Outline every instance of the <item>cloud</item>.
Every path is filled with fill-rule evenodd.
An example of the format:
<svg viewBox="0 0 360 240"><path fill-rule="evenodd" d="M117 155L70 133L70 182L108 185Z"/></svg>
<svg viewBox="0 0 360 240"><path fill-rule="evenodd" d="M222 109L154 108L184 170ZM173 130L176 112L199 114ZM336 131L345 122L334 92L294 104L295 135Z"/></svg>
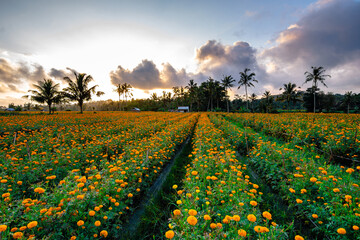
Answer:
<svg viewBox="0 0 360 240"><path fill-rule="evenodd" d="M196 60L198 64L198 71L206 75L219 79L223 77L223 75L232 75L236 80L239 76L239 72L243 71L246 68L250 68L254 72L255 72L260 81L267 81L267 76L265 70L259 66L256 57L257 52L255 48L251 47L249 43L241 41L237 41L232 45L224 45L214 40L210 40L196 50Z"/></svg>
<svg viewBox="0 0 360 240"><path fill-rule="evenodd" d="M30 84L43 79L46 78L46 74L42 66L37 64L33 64L29 66L27 63L21 62L17 64L13 64L4 58L0 58L0 92L14 91L15 92L21 92L19 86L24 84L26 82L30 83Z"/></svg>
<svg viewBox="0 0 360 240"><path fill-rule="evenodd" d="M355 62L359 62L360 56L360 2L349 0L321 0L314 4L310 5L306 13L299 21L280 33L276 40L276 46L266 50L261 54L260 58L266 63L268 72L273 68L273 74L281 72L286 73L291 79L295 75L299 76L298 81L303 80L303 75L304 71L309 70L311 66L322 66L327 69L327 73L334 74L340 69L351 69L355 75L360 76L360 68L353 68ZM347 88L353 85L352 83L356 78L341 78L343 88ZM329 88L333 83L336 87L334 76L329 82ZM274 71L274 66L279 69ZM349 76L354 74L346 74ZM356 86L359 90L360 86Z"/></svg>
<svg viewBox="0 0 360 240"><path fill-rule="evenodd" d="M119 65L115 71L111 71L110 74L111 83L115 85L117 84L121 84L125 82L131 84L135 88L150 90L158 88L170 88L177 85L183 85L188 80L188 76L184 68L178 71L170 64L166 63L162 64L163 69L160 71L155 64L151 61L145 59L132 70L126 69Z"/></svg>

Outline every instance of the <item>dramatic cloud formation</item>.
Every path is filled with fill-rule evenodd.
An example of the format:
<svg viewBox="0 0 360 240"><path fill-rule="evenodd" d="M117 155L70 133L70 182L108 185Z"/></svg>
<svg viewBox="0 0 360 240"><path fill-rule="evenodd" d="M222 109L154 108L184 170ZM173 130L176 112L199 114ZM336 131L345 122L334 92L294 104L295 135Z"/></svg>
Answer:
<svg viewBox="0 0 360 240"><path fill-rule="evenodd" d="M341 88L348 91L353 81L359 80L350 76L360 76L360 69L351 67L360 60L360 2L348 0L340 0L326 1L322 0L310 6L307 13L298 22L279 34L276 40L277 46L266 50L262 53L261 58L266 59L267 71L274 76L278 76L285 73L295 79L297 75L303 80L303 74L305 70L309 70L311 66L324 66L333 77L329 82L329 86L336 85L335 81L342 81ZM349 78L340 77L338 80L335 77L340 69L343 69L343 76L349 76ZM345 72L351 70L351 74ZM334 78L334 82L330 83Z"/></svg>
<svg viewBox="0 0 360 240"><path fill-rule="evenodd" d="M151 61L145 59L137 66L132 70L124 69L121 65L114 71L110 71L110 77L112 84L120 84L126 82L130 84L135 88L146 90L150 90L158 88L170 88L176 86L183 85L189 79L184 68L179 71L175 69L168 63L163 64L163 68L160 72L155 64Z"/></svg>
<svg viewBox="0 0 360 240"><path fill-rule="evenodd" d="M15 65L10 63L10 62L3 58L0 58L0 92L8 92L6 91L21 92L21 91L18 87L26 82L30 84L43 79L47 76L42 66L37 64L33 64L32 67L25 63L19 63Z"/></svg>

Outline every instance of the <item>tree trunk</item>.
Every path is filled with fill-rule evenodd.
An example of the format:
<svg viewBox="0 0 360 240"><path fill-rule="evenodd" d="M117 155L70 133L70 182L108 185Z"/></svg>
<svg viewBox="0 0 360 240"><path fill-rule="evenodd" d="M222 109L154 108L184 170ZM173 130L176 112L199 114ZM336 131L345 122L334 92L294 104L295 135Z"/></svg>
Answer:
<svg viewBox="0 0 360 240"><path fill-rule="evenodd" d="M51 104L48 104L49 110L49 116L51 113Z"/></svg>
<svg viewBox="0 0 360 240"><path fill-rule="evenodd" d="M315 88L314 90L314 113L316 113L316 107L315 94Z"/></svg>
<svg viewBox="0 0 360 240"><path fill-rule="evenodd" d="M229 114L229 99L227 99L227 111Z"/></svg>
<svg viewBox="0 0 360 240"><path fill-rule="evenodd" d="M349 114L349 103L347 106L347 114Z"/></svg>
<svg viewBox="0 0 360 240"><path fill-rule="evenodd" d="M247 89L247 85L245 84L246 98L246 102L247 110L249 110L248 103Z"/></svg>
<svg viewBox="0 0 360 240"><path fill-rule="evenodd" d="M80 110L80 114L83 114L83 103L81 101L79 104Z"/></svg>

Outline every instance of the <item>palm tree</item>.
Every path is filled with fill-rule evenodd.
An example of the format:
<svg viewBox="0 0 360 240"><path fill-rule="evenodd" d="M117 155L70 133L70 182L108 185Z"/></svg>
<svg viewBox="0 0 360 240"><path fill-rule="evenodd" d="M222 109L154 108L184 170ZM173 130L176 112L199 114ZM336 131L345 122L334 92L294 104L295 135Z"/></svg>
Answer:
<svg viewBox="0 0 360 240"><path fill-rule="evenodd" d="M52 104L60 103L63 99L63 95L58 91L59 84L55 84L53 80L51 79L44 79L43 81L39 81L38 84L36 84L32 85L38 90L29 90L28 92L32 93L34 95L30 96L31 100L35 101L39 103L45 103L48 105L49 109L49 113L50 115L52 110L51 108ZM29 98L29 95L26 95L25 98Z"/></svg>
<svg viewBox="0 0 360 240"><path fill-rule="evenodd" d="M253 73L248 74L249 71L252 71L248 68L245 68L244 72L240 72L240 79L238 83L239 84L240 84L238 88L239 89L242 87L240 86L245 86L245 91L247 106L247 110L248 108L248 102L247 87L254 87L253 83L251 82L257 82L259 81L255 79L255 73L251 72Z"/></svg>
<svg viewBox="0 0 360 240"><path fill-rule="evenodd" d="M325 77L332 77L323 73L326 71L322 66L318 67L313 67L312 65L312 72L305 72L304 75L306 75L306 79L304 83L304 84L308 82L313 82L313 87L312 85L313 90L314 102L314 114L316 111L316 105L315 96L317 88L318 82L321 82L324 86L328 87L327 86L324 81L325 79Z"/></svg>
<svg viewBox="0 0 360 240"><path fill-rule="evenodd" d="M119 109L121 112L121 96L124 92L121 84L117 84L115 89L113 90L118 93L119 97Z"/></svg>
<svg viewBox="0 0 360 240"><path fill-rule="evenodd" d="M265 101L266 113L268 113L273 101L273 98L270 92L270 91L267 90L263 95L263 97Z"/></svg>
<svg viewBox="0 0 360 240"><path fill-rule="evenodd" d="M127 102L127 97L131 97L132 96L131 89L132 91L132 86L130 84L126 83L125 82L122 86L123 92L125 98L126 104Z"/></svg>
<svg viewBox="0 0 360 240"><path fill-rule="evenodd" d="M286 101L287 103L287 109L289 109L289 105L291 101L292 102L294 103L298 101L302 101L298 98L298 93L296 87L297 87L296 84L290 82L287 84L283 84L284 88L284 90L281 95L279 99L281 101ZM282 90L282 88L279 89Z"/></svg>
<svg viewBox="0 0 360 240"><path fill-rule="evenodd" d="M192 106L194 99L195 101L196 95L195 97L196 93L197 84L196 82L195 84L193 79L191 79L188 84L185 88L188 89L190 100L190 111L192 111Z"/></svg>
<svg viewBox="0 0 360 240"><path fill-rule="evenodd" d="M251 100L251 104L252 112L254 112L254 103L257 98L257 95L254 93L252 93L249 98Z"/></svg>
<svg viewBox="0 0 360 240"><path fill-rule="evenodd" d="M63 89L64 93L64 96L72 101L77 101L80 108L80 112L82 115L83 111L83 105L85 101L87 101L91 100L91 94L96 93L97 97L105 93L100 91L96 92L95 90L98 85L93 86L89 88L88 85L93 79L91 75L88 75L84 73L78 73L74 72L75 77L74 81L68 77L64 77L64 79L69 85L69 87Z"/></svg>
<svg viewBox="0 0 360 240"><path fill-rule="evenodd" d="M221 80L221 84L225 89L225 90L227 101L227 112L229 112L229 98L227 89L230 88L234 86L233 83L234 81L235 83L235 79L230 75L226 76L223 76L225 77Z"/></svg>

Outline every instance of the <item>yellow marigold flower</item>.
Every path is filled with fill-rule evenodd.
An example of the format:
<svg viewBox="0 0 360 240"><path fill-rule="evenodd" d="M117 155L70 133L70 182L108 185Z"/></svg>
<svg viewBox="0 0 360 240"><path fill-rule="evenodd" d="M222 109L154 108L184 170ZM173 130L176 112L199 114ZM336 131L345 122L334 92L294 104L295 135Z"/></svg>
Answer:
<svg viewBox="0 0 360 240"><path fill-rule="evenodd" d="M291 193L295 193L295 190L293 188L289 188L289 190Z"/></svg>
<svg viewBox="0 0 360 240"><path fill-rule="evenodd" d="M101 236L105 238L108 236L108 232L106 230L102 230L100 233L100 237Z"/></svg>
<svg viewBox="0 0 360 240"><path fill-rule="evenodd" d="M255 201L250 201L250 205L255 206L257 206L257 202Z"/></svg>
<svg viewBox="0 0 360 240"><path fill-rule="evenodd" d="M345 171L350 174L355 171L354 169L350 168L349 168Z"/></svg>
<svg viewBox="0 0 360 240"><path fill-rule="evenodd" d="M133 196L132 192L131 194L130 192L128 195L129 198L132 198Z"/></svg>
<svg viewBox="0 0 360 240"><path fill-rule="evenodd" d="M80 226L84 225L84 221L83 220L79 220L77 223L78 226Z"/></svg>
<svg viewBox="0 0 360 240"><path fill-rule="evenodd" d="M215 223L211 223L210 226L210 228L215 229L217 225Z"/></svg>
<svg viewBox="0 0 360 240"><path fill-rule="evenodd" d="M312 217L315 219L319 218L318 217L318 215L316 214L312 214Z"/></svg>
<svg viewBox="0 0 360 240"><path fill-rule="evenodd" d="M296 201L299 205L300 204L304 202L300 199L296 199Z"/></svg>
<svg viewBox="0 0 360 240"><path fill-rule="evenodd" d="M252 222L255 222L256 220L256 216L252 214L249 214L247 217L248 220Z"/></svg>
<svg viewBox="0 0 360 240"><path fill-rule="evenodd" d="M302 236L298 235L296 235L295 238L295 240L304 240L304 238Z"/></svg>
<svg viewBox="0 0 360 240"><path fill-rule="evenodd" d="M234 215L233 218L233 220L237 222L240 221L240 216L238 215Z"/></svg>
<svg viewBox="0 0 360 240"><path fill-rule="evenodd" d="M95 211L91 210L90 212L89 210L89 216L94 216L95 215Z"/></svg>
<svg viewBox="0 0 360 240"><path fill-rule="evenodd" d="M317 180L317 178L313 177L311 177L310 180L312 182L316 182Z"/></svg>
<svg viewBox="0 0 360 240"><path fill-rule="evenodd" d="M178 209L177 209L173 211L173 213L176 217L177 216L181 214L181 211Z"/></svg>
<svg viewBox="0 0 360 240"><path fill-rule="evenodd" d="M175 235L174 231L170 230L165 233L165 237L169 239L172 239Z"/></svg>
<svg viewBox="0 0 360 240"><path fill-rule="evenodd" d="M177 200L177 202L175 202L179 205L183 203L182 202L181 200Z"/></svg>
<svg viewBox="0 0 360 240"><path fill-rule="evenodd" d="M0 232L2 232L6 231L7 227L7 225L0 225Z"/></svg>
<svg viewBox="0 0 360 240"><path fill-rule="evenodd" d="M191 225L193 226L196 225L197 221L197 218L193 216L189 216L187 219L187 222Z"/></svg>
<svg viewBox="0 0 360 240"><path fill-rule="evenodd" d="M263 217L264 217L269 220L273 219L272 218L272 216L269 212L265 211L262 213Z"/></svg>
<svg viewBox="0 0 360 240"><path fill-rule="evenodd" d="M204 215L204 220L211 220L211 217L208 215Z"/></svg>
<svg viewBox="0 0 360 240"><path fill-rule="evenodd" d="M356 225L355 225L351 228L354 228L352 229L356 231L359 230L359 227Z"/></svg>
<svg viewBox="0 0 360 240"><path fill-rule="evenodd" d="M178 188L178 185L172 185L174 186L171 188L176 189Z"/></svg>
<svg viewBox="0 0 360 240"><path fill-rule="evenodd" d="M16 232L13 234L13 238L15 239L19 239L23 237L23 233L21 232Z"/></svg>
<svg viewBox="0 0 360 240"><path fill-rule="evenodd" d="M37 221L33 221L29 223L28 222L27 227L30 229L35 227L39 224L38 223Z"/></svg>
<svg viewBox="0 0 360 240"><path fill-rule="evenodd" d="M188 215L195 216L197 215L197 211L193 209L190 209L188 213L190 214Z"/></svg>
<svg viewBox="0 0 360 240"><path fill-rule="evenodd" d="M99 227L101 224L101 222L99 221L95 221L94 225L97 227Z"/></svg>
<svg viewBox="0 0 360 240"><path fill-rule="evenodd" d="M242 237L246 237L247 233L245 230L241 229L239 230L238 231L238 235Z"/></svg>
<svg viewBox="0 0 360 240"><path fill-rule="evenodd" d="M338 228L337 231L337 233L342 235L346 234L346 230L343 228Z"/></svg>

